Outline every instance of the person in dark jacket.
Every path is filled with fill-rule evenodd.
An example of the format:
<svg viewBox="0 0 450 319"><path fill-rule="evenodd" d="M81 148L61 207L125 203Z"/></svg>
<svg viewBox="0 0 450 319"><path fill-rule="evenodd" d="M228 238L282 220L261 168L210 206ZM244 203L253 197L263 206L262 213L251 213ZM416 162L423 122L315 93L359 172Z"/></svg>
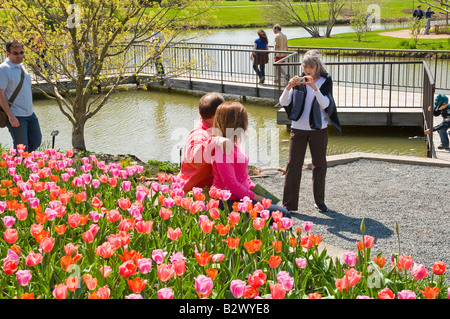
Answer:
<svg viewBox="0 0 450 319"><path fill-rule="evenodd" d="M418 4L417 9L415 9L413 13L413 17L418 18L419 20L423 18L424 14L423 10L421 9L421 5L419 5Z"/></svg>
<svg viewBox="0 0 450 319"><path fill-rule="evenodd" d="M435 99L433 110L433 116L443 116L443 121L439 124L435 126L430 130L430 129L425 130L425 134L430 134L432 130L433 132L436 131L440 134L441 143L438 147L438 149L443 149L448 150L450 149L449 144L449 134L447 132L450 128L450 109L447 96L443 94L439 94ZM431 106L428 107L429 111L431 111Z"/></svg>
<svg viewBox="0 0 450 319"><path fill-rule="evenodd" d="M321 212L329 211L324 201L325 197L325 180L327 168L326 156L328 139L328 128L329 121L340 135L341 129L335 103L332 94L333 83L331 77L326 71L317 51L311 50L306 53L302 61L303 72L301 76L294 76L289 81L279 100L281 106L285 108L289 119L292 120L290 138L289 155L286 170L283 199L283 206L290 211L297 211L302 168L307 147L309 145L312 161L313 194L316 208Z"/></svg>

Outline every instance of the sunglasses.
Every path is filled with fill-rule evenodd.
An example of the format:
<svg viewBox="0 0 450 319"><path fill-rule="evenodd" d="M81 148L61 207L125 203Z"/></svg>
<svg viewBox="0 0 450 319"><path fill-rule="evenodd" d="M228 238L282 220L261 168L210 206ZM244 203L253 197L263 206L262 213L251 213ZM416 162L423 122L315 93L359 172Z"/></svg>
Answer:
<svg viewBox="0 0 450 319"><path fill-rule="evenodd" d="M14 55L16 55L16 56L20 54L21 55L25 54L24 53L24 51L19 51L21 52L12 51L14 52L10 52Z"/></svg>

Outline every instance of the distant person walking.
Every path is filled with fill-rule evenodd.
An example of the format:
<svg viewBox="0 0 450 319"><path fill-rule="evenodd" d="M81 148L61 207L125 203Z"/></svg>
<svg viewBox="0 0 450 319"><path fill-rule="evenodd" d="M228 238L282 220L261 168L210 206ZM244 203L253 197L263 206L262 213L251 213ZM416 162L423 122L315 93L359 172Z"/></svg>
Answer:
<svg viewBox="0 0 450 319"><path fill-rule="evenodd" d="M268 62L268 52L252 52L251 58L253 61L253 68L257 74L259 78L259 84L263 84L265 80L265 66ZM268 39L266 34L264 30L260 29L257 33L259 37L254 42L254 50L268 51Z"/></svg>
<svg viewBox="0 0 450 319"><path fill-rule="evenodd" d="M274 50L277 51L287 51L288 49L288 43L287 36L281 31L282 29L280 25L276 23L273 27L273 31L275 35L274 42ZM280 66L276 68L276 82L280 83L281 79L281 75L283 75L287 83L289 80L289 76L284 69ZM274 62L275 62L279 61L287 56L287 53L277 52L279 53L275 53Z"/></svg>
<svg viewBox="0 0 450 319"><path fill-rule="evenodd" d="M424 34L427 35L431 34L430 33L429 31L431 27L431 23L432 15L436 13L431 10L431 7L428 7L425 13L426 22L426 26Z"/></svg>
<svg viewBox="0 0 450 319"><path fill-rule="evenodd" d="M29 74L25 69L22 63L24 56L24 51L23 44L17 40L9 40L6 44L6 50L7 60L0 65L0 104L7 116L6 124L13 140L14 149L20 144L25 145L24 151L31 152L37 149L41 145L42 136L38 119L33 110L33 104L31 84L31 79Z"/></svg>
<svg viewBox="0 0 450 319"><path fill-rule="evenodd" d="M413 13L413 17L418 18L419 20L423 18L424 14L423 10L421 9L421 5L419 5L418 4L417 9L415 9Z"/></svg>

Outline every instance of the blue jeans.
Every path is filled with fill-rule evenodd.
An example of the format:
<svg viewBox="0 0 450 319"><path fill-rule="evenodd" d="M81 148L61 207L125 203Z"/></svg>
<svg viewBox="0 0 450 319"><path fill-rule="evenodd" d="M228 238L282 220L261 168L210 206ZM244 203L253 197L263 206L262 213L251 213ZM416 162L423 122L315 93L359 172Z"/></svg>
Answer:
<svg viewBox="0 0 450 319"><path fill-rule="evenodd" d="M258 65L254 64L253 63L253 68L257 74L259 78L265 77L265 64L263 64L259 65L259 69L258 70Z"/></svg>
<svg viewBox="0 0 450 319"><path fill-rule="evenodd" d="M26 146L25 151L30 152L35 151L41 144L42 136L37 116L36 116L34 112L31 116L23 117L17 117L20 124L19 127L12 127L8 119L7 126L13 140L14 148L17 148L17 145L22 144Z"/></svg>
<svg viewBox="0 0 450 319"><path fill-rule="evenodd" d="M448 136L450 133L448 135L447 132L450 127L444 127L436 131L440 134L439 135L441 140L441 144L444 146L449 146L449 136Z"/></svg>

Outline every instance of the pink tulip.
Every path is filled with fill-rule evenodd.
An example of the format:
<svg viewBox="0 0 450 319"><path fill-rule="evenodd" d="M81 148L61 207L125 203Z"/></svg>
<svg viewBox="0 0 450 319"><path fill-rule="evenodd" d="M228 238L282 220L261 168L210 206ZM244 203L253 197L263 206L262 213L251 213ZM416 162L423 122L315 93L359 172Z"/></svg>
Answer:
<svg viewBox="0 0 450 319"><path fill-rule="evenodd" d="M345 272L345 277L349 287L355 286L358 283L361 278L361 275L356 269L352 268L351 268L346 271Z"/></svg>
<svg viewBox="0 0 450 319"><path fill-rule="evenodd" d="M174 295L174 293L172 289L168 288L162 288L157 292L158 298L159 299L173 299Z"/></svg>
<svg viewBox="0 0 450 319"><path fill-rule="evenodd" d="M165 255L168 254L161 249L155 249L157 250L153 250L152 255L152 259L158 264L163 263L164 261Z"/></svg>
<svg viewBox="0 0 450 319"><path fill-rule="evenodd" d="M163 204L166 208L170 208L173 207L174 203L174 199L169 197L163 199Z"/></svg>
<svg viewBox="0 0 450 319"><path fill-rule="evenodd" d="M24 286L28 285L32 277L31 272L28 270L20 270L16 272L16 275L17 281L20 286Z"/></svg>
<svg viewBox="0 0 450 319"><path fill-rule="evenodd" d="M152 266L152 260L149 258L142 258L138 260L138 268L141 273L145 274L149 272L151 270Z"/></svg>
<svg viewBox="0 0 450 319"><path fill-rule="evenodd" d="M235 298L240 298L244 295L246 284L246 282L241 280L237 280L232 280L230 284L230 289L232 293Z"/></svg>
<svg viewBox="0 0 450 319"><path fill-rule="evenodd" d="M291 229L293 222L291 218L286 217L282 217L280 221L280 225L283 230L286 230Z"/></svg>
<svg viewBox="0 0 450 319"><path fill-rule="evenodd" d="M105 265L101 267L100 268L100 273L104 276L102 277L107 278L110 274L112 272L112 268L110 266L106 265Z"/></svg>
<svg viewBox="0 0 450 319"><path fill-rule="evenodd" d="M270 217L270 211L268 210L262 210L260 213L261 218L265 219L263 220L268 220Z"/></svg>
<svg viewBox="0 0 450 319"><path fill-rule="evenodd" d="M270 287L271 295L273 299L282 299L284 298L286 294L286 290L285 289L282 285L277 283L278 284L270 285Z"/></svg>
<svg viewBox="0 0 450 319"><path fill-rule="evenodd" d="M130 191L131 189L131 182L129 181L123 181L122 184L122 189L126 192Z"/></svg>
<svg viewBox="0 0 450 319"><path fill-rule="evenodd" d="M66 299L67 297L68 291L68 287L64 284L60 284L56 286L55 287L52 294L57 299Z"/></svg>
<svg viewBox="0 0 450 319"><path fill-rule="evenodd" d="M416 299L416 295L413 291L407 290L403 290L399 292L398 293L398 299Z"/></svg>
<svg viewBox="0 0 450 319"><path fill-rule="evenodd" d="M261 218L257 217L258 218L253 219L253 226L256 230L260 230L264 228L265 224L265 220Z"/></svg>
<svg viewBox="0 0 450 319"><path fill-rule="evenodd" d="M30 251L28 255L25 259L25 263L29 268L38 264L42 261L43 257L40 253L34 253L34 251Z"/></svg>
<svg viewBox="0 0 450 319"><path fill-rule="evenodd" d="M55 242L54 238L50 237L44 237L41 242L40 244L40 248L42 248L45 252L49 252L53 249Z"/></svg>
<svg viewBox="0 0 450 319"><path fill-rule="evenodd" d="M285 290L290 290L293 288L294 284L294 277L291 277L288 272L284 271L280 271L277 276L277 279L278 283L282 285Z"/></svg>
<svg viewBox="0 0 450 319"><path fill-rule="evenodd" d="M424 278L428 276L428 272L424 265L414 263L414 264L411 270L411 274L414 278L415 280L419 280Z"/></svg>
<svg viewBox="0 0 450 319"><path fill-rule="evenodd" d="M302 269L306 267L307 266L307 262L306 258L296 258L295 261L297 266Z"/></svg>
<svg viewBox="0 0 450 319"><path fill-rule="evenodd" d="M224 254L214 254L212 257L212 261L215 263L220 262L224 260L225 256Z"/></svg>
<svg viewBox="0 0 450 319"><path fill-rule="evenodd" d="M165 282L171 279L175 274L175 268L173 264L168 264L170 265L164 264L161 264L157 265L157 275L160 281Z"/></svg>
<svg viewBox="0 0 450 319"><path fill-rule="evenodd" d="M38 198L29 198L28 201L30 208L33 208L34 209L38 207L39 203L40 202Z"/></svg>
<svg viewBox="0 0 450 319"><path fill-rule="evenodd" d="M347 266L352 267L354 267L356 264L358 256L356 253L350 252L345 252L343 255L343 259Z"/></svg>
<svg viewBox="0 0 450 319"><path fill-rule="evenodd" d="M139 294L132 294L125 296L125 299L143 299L143 296Z"/></svg>
<svg viewBox="0 0 450 319"><path fill-rule="evenodd" d="M313 223L311 221L307 221L303 223L302 226L302 227L307 233L311 231L312 229Z"/></svg>
<svg viewBox="0 0 450 319"><path fill-rule="evenodd" d="M204 275L200 275L194 278L195 284L195 289L198 294L202 296L205 295L209 295L213 287L213 281L211 278Z"/></svg>
<svg viewBox="0 0 450 319"><path fill-rule="evenodd" d="M5 210L7 206L6 202L2 201L0 201L0 213L3 213Z"/></svg>
<svg viewBox="0 0 450 319"><path fill-rule="evenodd" d="M6 228L11 228L14 224L16 219L14 217L10 216L6 216L2 218L3 223Z"/></svg>
<svg viewBox="0 0 450 319"><path fill-rule="evenodd" d="M374 242L374 240L375 238L371 236L365 235L364 238L364 244L365 248L371 248L373 246Z"/></svg>

